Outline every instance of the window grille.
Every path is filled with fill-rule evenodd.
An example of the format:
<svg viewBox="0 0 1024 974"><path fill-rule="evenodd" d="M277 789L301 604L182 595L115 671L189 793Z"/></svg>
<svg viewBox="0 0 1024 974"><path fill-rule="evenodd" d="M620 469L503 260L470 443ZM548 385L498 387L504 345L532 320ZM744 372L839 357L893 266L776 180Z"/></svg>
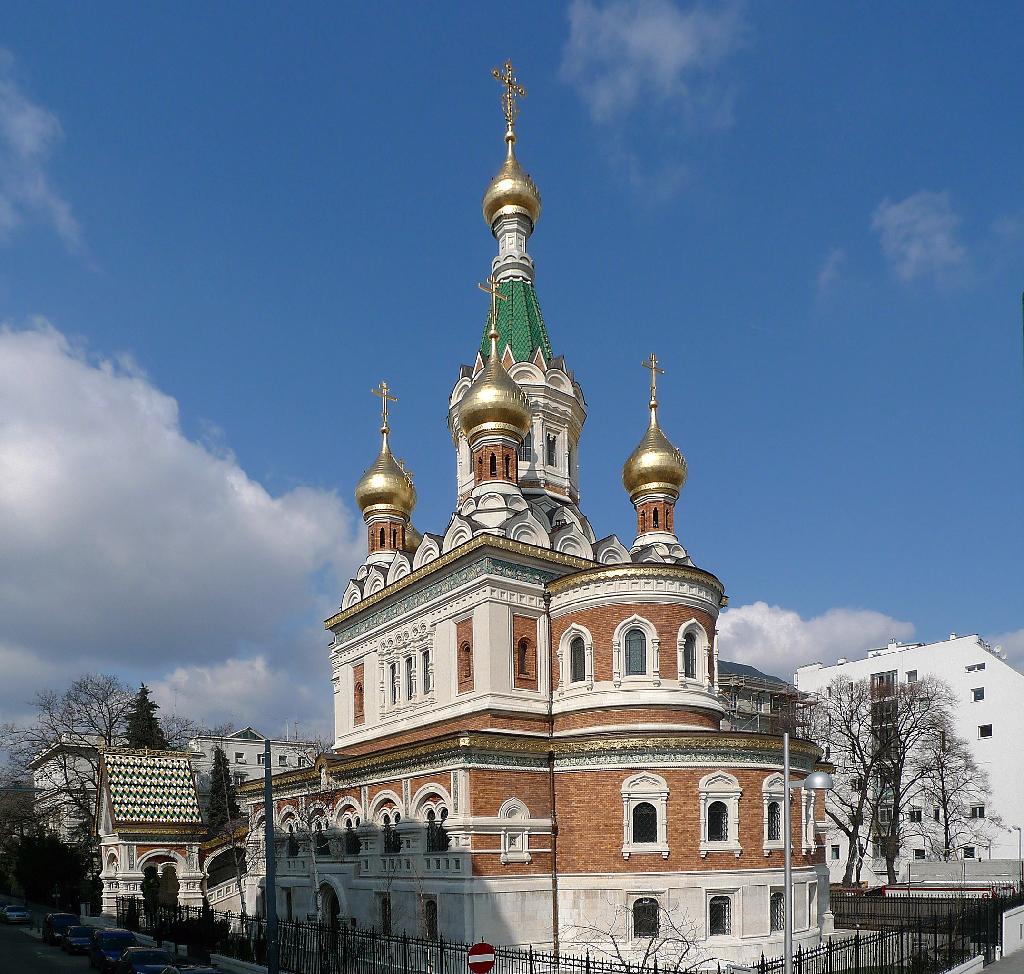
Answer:
<svg viewBox="0 0 1024 974"><path fill-rule="evenodd" d="M658 901L652 897L641 897L634 901L632 909L633 929L633 937L652 938L658 936L660 924L660 910Z"/></svg>
<svg viewBox="0 0 1024 974"><path fill-rule="evenodd" d="M584 680L586 675L586 654L584 640L578 636L573 638L570 644L570 678L571 682L580 682Z"/></svg>
<svg viewBox="0 0 1024 974"><path fill-rule="evenodd" d="M771 894L770 901L770 928L772 932L783 931L785 923L785 897L783 891L776 891Z"/></svg>
<svg viewBox="0 0 1024 974"><path fill-rule="evenodd" d="M397 705L400 697L400 680L398 664L393 662L390 666L390 700L392 705Z"/></svg>
<svg viewBox="0 0 1024 974"><path fill-rule="evenodd" d="M432 691L431 658L431 653L429 649L424 649L421 653L422 679L423 693L428 694Z"/></svg>
<svg viewBox="0 0 1024 974"><path fill-rule="evenodd" d="M721 801L713 801L708 808L708 841L719 841L723 842L728 840L728 810L726 804Z"/></svg>
<svg viewBox="0 0 1024 974"><path fill-rule="evenodd" d="M433 940L438 939L438 906L436 900L427 897L424 902L424 919L425 933L427 938Z"/></svg>
<svg viewBox="0 0 1024 974"><path fill-rule="evenodd" d="M683 656L684 678L696 679L696 638L694 633L690 632L684 636Z"/></svg>
<svg viewBox="0 0 1024 974"><path fill-rule="evenodd" d="M709 904L709 929L710 935L731 935L731 897L719 895L711 897Z"/></svg>
<svg viewBox="0 0 1024 974"><path fill-rule="evenodd" d="M648 802L640 802L634 806L632 813L632 843L653 843L657 841L657 814L653 805Z"/></svg>
<svg viewBox="0 0 1024 974"><path fill-rule="evenodd" d="M780 841L782 828L781 825L781 810L779 802L769 802L768 809L768 841Z"/></svg>
<svg viewBox="0 0 1024 974"><path fill-rule="evenodd" d="M548 435L546 439L546 461L548 466L555 466L557 458L556 449L556 436Z"/></svg>
<svg viewBox="0 0 1024 974"><path fill-rule="evenodd" d="M441 808L440 816L432 809L427 812L425 851L429 853L434 852L444 852L449 848L450 840L443 824L448 814L447 809Z"/></svg>
<svg viewBox="0 0 1024 974"><path fill-rule="evenodd" d="M646 671L646 637L642 630L634 628L627 633L625 638L626 656L626 675L644 675Z"/></svg>
<svg viewBox="0 0 1024 974"><path fill-rule="evenodd" d="M518 452L519 460L528 463L532 461L533 442L532 433L528 431L521 444Z"/></svg>
<svg viewBox="0 0 1024 974"><path fill-rule="evenodd" d="M415 663L413 657L410 656L405 659L406 681L406 700L413 700L415 693L415 678L414 674L415 670Z"/></svg>

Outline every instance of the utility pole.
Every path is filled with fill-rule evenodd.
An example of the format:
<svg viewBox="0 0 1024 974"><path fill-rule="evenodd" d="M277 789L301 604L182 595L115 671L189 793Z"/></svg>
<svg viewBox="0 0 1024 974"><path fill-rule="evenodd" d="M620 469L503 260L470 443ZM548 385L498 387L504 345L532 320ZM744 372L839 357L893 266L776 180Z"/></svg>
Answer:
<svg viewBox="0 0 1024 974"><path fill-rule="evenodd" d="M264 747L264 834L265 856L265 890L267 953L266 962L267 974L279 974L278 931L276 896L276 854L274 828L274 814L272 784L272 761L270 740L265 738Z"/></svg>
<svg viewBox="0 0 1024 974"><path fill-rule="evenodd" d="M783 733L784 763L784 791L783 814L784 856L784 974L793 974L792 890L791 837L791 801L790 778L790 739L788 730Z"/></svg>

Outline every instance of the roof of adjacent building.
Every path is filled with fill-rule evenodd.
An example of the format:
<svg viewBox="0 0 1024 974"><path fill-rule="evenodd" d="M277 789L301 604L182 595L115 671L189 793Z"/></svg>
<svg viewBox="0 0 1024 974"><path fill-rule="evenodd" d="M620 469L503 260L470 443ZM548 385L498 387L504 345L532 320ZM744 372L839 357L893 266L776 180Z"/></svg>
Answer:
<svg viewBox="0 0 1024 974"><path fill-rule="evenodd" d="M115 825L124 822L179 826L203 826L193 771L188 753L118 749L110 749L102 752L102 771Z"/></svg>
<svg viewBox="0 0 1024 974"><path fill-rule="evenodd" d="M550 341L532 282L520 279L509 279L501 282L498 287L499 293L505 296L505 300L497 300L497 329L499 334L498 351L502 356L507 346L516 362L528 361L533 358L534 352L539 349L548 364L553 357ZM490 316L488 312L480 347L480 354L486 359L490 352L490 342L487 336L490 330Z"/></svg>

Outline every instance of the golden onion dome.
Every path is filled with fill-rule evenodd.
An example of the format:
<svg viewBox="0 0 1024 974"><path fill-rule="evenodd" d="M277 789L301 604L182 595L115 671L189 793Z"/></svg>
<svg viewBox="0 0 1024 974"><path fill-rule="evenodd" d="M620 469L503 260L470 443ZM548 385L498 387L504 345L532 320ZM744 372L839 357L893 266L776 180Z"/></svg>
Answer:
<svg viewBox="0 0 1024 974"><path fill-rule="evenodd" d="M511 124L506 131L507 154L504 163L485 191L482 202L483 215L489 227L500 214L521 213L527 215L535 225L541 212L541 197L536 184L520 165L515 155L514 148L516 137Z"/></svg>
<svg viewBox="0 0 1024 974"><path fill-rule="evenodd" d="M405 533L405 550L410 553L415 553L419 547L423 540L422 534L411 522L406 526Z"/></svg>
<svg viewBox="0 0 1024 974"><path fill-rule="evenodd" d="M410 476L391 453L388 440L389 428L385 424L382 428L382 447L375 463L366 470L356 485L355 494L356 502L366 519L375 514L391 514L409 518L416 502L416 492Z"/></svg>
<svg viewBox="0 0 1024 974"><path fill-rule="evenodd" d="M651 415L648 431L623 466L622 481L634 504L641 495L652 493L665 493L677 498L687 478L687 464L681 453L668 439L662 431L657 421L657 400L652 398L650 404Z"/></svg>
<svg viewBox="0 0 1024 974"><path fill-rule="evenodd" d="M488 433L510 435L521 441L531 427L531 413L528 399L520 388L508 374L501 362L497 350L498 334L493 324L489 336L491 340L491 351L483 369L461 401L459 409L459 425L470 444L480 435Z"/></svg>

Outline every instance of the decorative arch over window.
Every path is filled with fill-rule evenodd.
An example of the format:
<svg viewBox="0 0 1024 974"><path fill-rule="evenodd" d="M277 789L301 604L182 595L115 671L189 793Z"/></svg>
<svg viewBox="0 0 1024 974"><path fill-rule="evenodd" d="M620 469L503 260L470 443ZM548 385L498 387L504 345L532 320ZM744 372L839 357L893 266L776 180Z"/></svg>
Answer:
<svg viewBox="0 0 1024 974"><path fill-rule="evenodd" d="M558 655L559 669L559 690L563 691L570 687L579 687L585 685L587 689L592 689L594 684L594 648L591 633L584 627L575 623L568 628L559 641Z"/></svg>
<svg viewBox="0 0 1024 974"><path fill-rule="evenodd" d="M739 836L739 800L743 792L735 776L723 771L715 771L703 777L699 784L700 806L700 854L703 858L709 852L732 852L738 858L742 851Z"/></svg>
<svg viewBox="0 0 1024 974"><path fill-rule="evenodd" d="M654 897L646 896L635 899L631 907L632 918L632 937L637 938L642 938L646 939L658 936L660 927L660 904Z"/></svg>
<svg viewBox="0 0 1024 974"><path fill-rule="evenodd" d="M626 679L631 681L650 680L655 687L661 684L660 669L660 642L656 628L650 621L638 615L634 615L619 624L613 634L612 644L613 660L613 681L617 687Z"/></svg>
<svg viewBox="0 0 1024 974"><path fill-rule="evenodd" d="M528 824L530 813L527 807L520 799L514 797L504 800L498 811L498 816L501 821L501 863L518 862L531 862L532 858L529 849L530 828Z"/></svg>
<svg viewBox="0 0 1024 974"><path fill-rule="evenodd" d="M668 785L662 777L650 772L643 772L626 779L621 786L624 816L623 820L624 838L622 850L623 858L628 860L632 854L659 854L667 860L669 853L667 834L667 800L669 793Z"/></svg>
<svg viewBox="0 0 1024 974"><path fill-rule="evenodd" d="M680 627L677 637L677 663L680 683L701 684L706 688L710 686L710 677L708 671L708 651L709 641L705 629L694 617Z"/></svg>
<svg viewBox="0 0 1024 974"><path fill-rule="evenodd" d="M763 844L765 857L769 855L773 850L781 850L784 846L782 826L783 821L784 781L782 774L776 772L766 777L762 785L764 829Z"/></svg>

